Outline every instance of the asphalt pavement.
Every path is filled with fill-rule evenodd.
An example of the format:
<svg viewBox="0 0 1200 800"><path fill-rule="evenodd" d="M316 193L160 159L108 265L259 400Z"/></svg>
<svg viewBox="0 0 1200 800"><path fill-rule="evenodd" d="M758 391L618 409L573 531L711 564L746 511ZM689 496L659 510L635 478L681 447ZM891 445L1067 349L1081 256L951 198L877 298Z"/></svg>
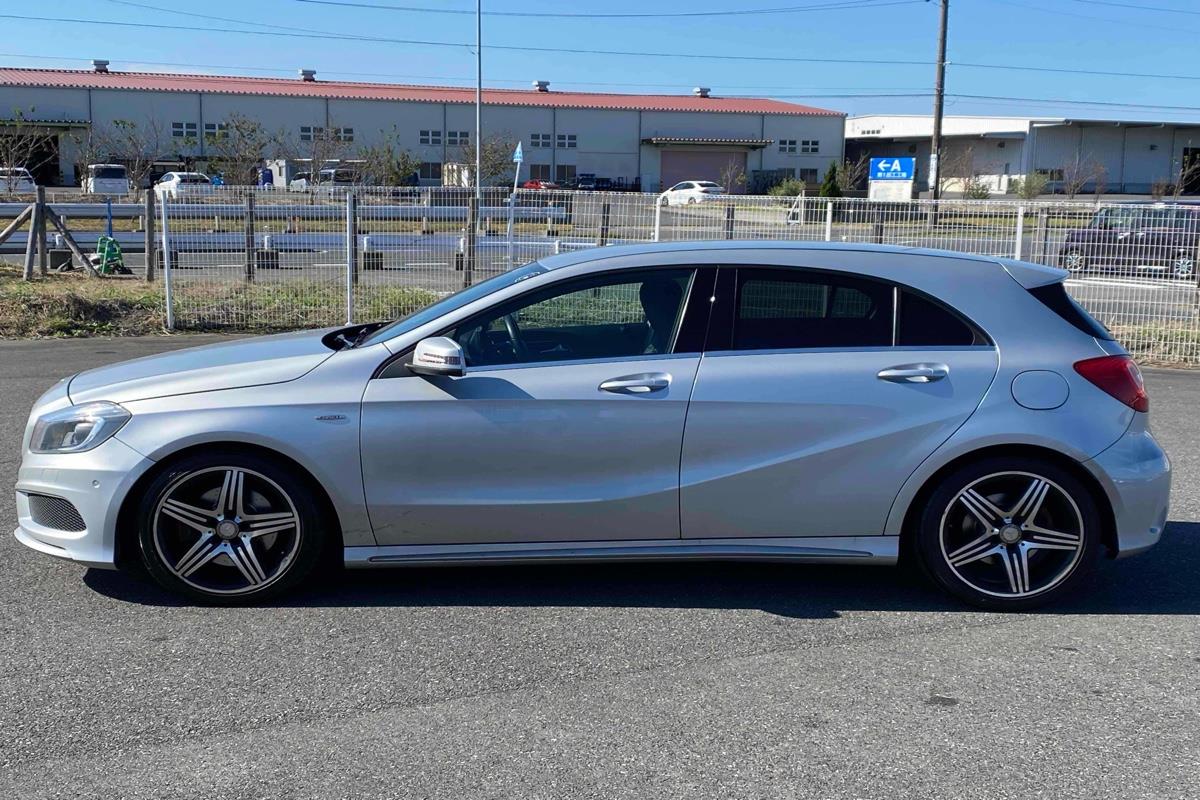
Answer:
<svg viewBox="0 0 1200 800"><path fill-rule="evenodd" d="M1041 613L1005 615L971 611L895 569L742 564L614 565L425 569L351 574L266 607L223 609L189 606L158 590L142 576L84 569L31 553L6 535L0 541L0 798L673 798L1193 798L1200 795L1200 414L1200 372L1148 371L1155 430L1176 466L1171 522L1161 545L1145 555L1103 565L1083 596ZM15 481L21 431L32 400L59 377L84 368L204 341L201 337L0 343L0 484ZM13 526L12 494L0 495L0 519Z"/></svg>

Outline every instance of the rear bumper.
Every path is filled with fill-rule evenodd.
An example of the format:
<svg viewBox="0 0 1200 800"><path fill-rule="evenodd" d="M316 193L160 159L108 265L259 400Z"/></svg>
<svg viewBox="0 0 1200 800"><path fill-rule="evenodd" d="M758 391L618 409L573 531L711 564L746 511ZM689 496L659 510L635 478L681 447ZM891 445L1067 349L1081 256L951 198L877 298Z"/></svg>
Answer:
<svg viewBox="0 0 1200 800"><path fill-rule="evenodd" d="M39 455L26 452L19 471L16 492L17 527L13 534L19 542L39 552L96 567L114 568L117 518L122 501L135 481L154 463L115 437L93 450L83 453L60 455ZM75 507L84 524L84 529L76 531L61 530L35 521L28 499L33 493L67 500Z"/></svg>
<svg viewBox="0 0 1200 800"><path fill-rule="evenodd" d="M1109 497L1116 524L1118 558L1141 552L1153 546L1160 538L1167 522L1170 488L1170 464L1166 455L1146 427L1144 414L1139 414L1127 432L1111 446L1084 464L1101 483Z"/></svg>

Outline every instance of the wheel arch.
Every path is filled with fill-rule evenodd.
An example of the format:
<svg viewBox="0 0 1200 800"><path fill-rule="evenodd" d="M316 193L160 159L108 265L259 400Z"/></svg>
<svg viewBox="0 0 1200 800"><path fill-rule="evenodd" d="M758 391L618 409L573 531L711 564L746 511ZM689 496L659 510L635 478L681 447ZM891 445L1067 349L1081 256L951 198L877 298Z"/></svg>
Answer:
<svg viewBox="0 0 1200 800"><path fill-rule="evenodd" d="M925 480L910 501L905 511L900 532L900 550L902 558L910 558L917 524L926 502L947 475L966 464L992 457L1023 457L1052 462L1076 478L1086 487L1100 512L1102 522L1101 541L1109 557L1114 557L1118 549L1118 541L1115 516L1111 501L1101 484L1093 474L1076 459L1047 447L1029 444L1007 444L989 446L958 455L941 466Z"/></svg>
<svg viewBox="0 0 1200 800"><path fill-rule="evenodd" d="M118 567L125 567L136 561L138 506L148 486L162 473L183 458L216 449L251 454L272 460L293 471L303 481L308 484L323 515L331 526L331 535L327 541L327 553L323 554L324 561L336 558L336 563L341 563L343 546L342 524L335 506L326 489L305 466L282 452L261 445L238 441L217 440L190 445L179 449L162 458L138 478L126 493L118 512L114 545L114 561Z"/></svg>

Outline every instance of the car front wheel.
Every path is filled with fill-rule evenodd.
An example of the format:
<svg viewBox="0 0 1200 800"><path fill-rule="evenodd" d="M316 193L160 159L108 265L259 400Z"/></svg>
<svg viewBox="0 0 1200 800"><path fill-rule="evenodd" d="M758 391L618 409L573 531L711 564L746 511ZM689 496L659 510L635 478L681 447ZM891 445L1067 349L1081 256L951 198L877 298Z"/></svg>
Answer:
<svg viewBox="0 0 1200 800"><path fill-rule="evenodd" d="M1088 266L1087 258L1083 252L1075 247L1064 251L1060 257L1060 266L1070 272L1078 273L1086 270Z"/></svg>
<svg viewBox="0 0 1200 800"><path fill-rule="evenodd" d="M1075 476L1058 466L1027 458L991 458L958 469L944 479L930 497L921 515L915 543L921 565L937 584L967 602L987 609L1017 611L1048 603L1072 591L1091 568L1100 546L1100 513L1089 491Z"/></svg>
<svg viewBox="0 0 1200 800"><path fill-rule="evenodd" d="M184 458L158 476L148 487L141 500L139 542L142 560L153 578L164 588L207 603L233 604L256 602L292 588L312 572L323 551L325 536L320 511L312 499L312 490L289 470L268 459L253 454L216 452Z"/></svg>

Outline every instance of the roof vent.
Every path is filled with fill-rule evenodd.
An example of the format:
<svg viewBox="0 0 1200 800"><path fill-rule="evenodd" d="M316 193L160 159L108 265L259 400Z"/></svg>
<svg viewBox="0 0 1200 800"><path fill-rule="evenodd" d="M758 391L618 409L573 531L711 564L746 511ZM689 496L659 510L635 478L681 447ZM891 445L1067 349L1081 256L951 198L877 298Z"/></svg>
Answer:
<svg viewBox="0 0 1200 800"><path fill-rule="evenodd" d="M708 87L698 86L692 89L692 94L697 97L706 98L710 96L711 89Z"/></svg>
<svg viewBox="0 0 1200 800"><path fill-rule="evenodd" d="M316 71L312 69L302 69L297 70L302 81L311 82L316 81Z"/></svg>
<svg viewBox="0 0 1200 800"><path fill-rule="evenodd" d="M550 82L543 80L537 80L532 83L533 88L538 92L550 92Z"/></svg>
<svg viewBox="0 0 1200 800"><path fill-rule="evenodd" d="M92 64L94 72L99 73L109 73L109 60L99 59L93 59Z"/></svg>

